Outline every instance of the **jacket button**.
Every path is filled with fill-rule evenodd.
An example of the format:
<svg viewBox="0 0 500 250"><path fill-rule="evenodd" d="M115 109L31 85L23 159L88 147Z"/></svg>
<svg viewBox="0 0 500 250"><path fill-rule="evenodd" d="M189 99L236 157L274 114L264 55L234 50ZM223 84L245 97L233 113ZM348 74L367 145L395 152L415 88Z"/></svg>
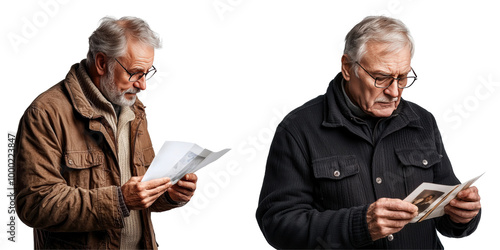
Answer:
<svg viewBox="0 0 500 250"><path fill-rule="evenodd" d="M428 162L425 158L422 162L423 165L426 166L428 165Z"/></svg>
<svg viewBox="0 0 500 250"><path fill-rule="evenodd" d="M73 163L74 162L70 159L69 158L68 162L71 166Z"/></svg>
<svg viewBox="0 0 500 250"><path fill-rule="evenodd" d="M394 240L394 236L391 234L387 236L388 241L393 241Z"/></svg>
<svg viewBox="0 0 500 250"><path fill-rule="evenodd" d="M376 179L376 183L379 184L383 183L382 182L382 178L381 177L377 177Z"/></svg>
<svg viewBox="0 0 500 250"><path fill-rule="evenodd" d="M335 177L339 177L340 175L340 171L336 170L335 170L333 174L334 174Z"/></svg>

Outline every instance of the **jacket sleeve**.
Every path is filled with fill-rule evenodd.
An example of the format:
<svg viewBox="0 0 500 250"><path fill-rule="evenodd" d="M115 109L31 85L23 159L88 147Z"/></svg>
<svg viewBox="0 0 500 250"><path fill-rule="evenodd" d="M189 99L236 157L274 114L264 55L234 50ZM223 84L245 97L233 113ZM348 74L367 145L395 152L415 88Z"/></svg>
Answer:
<svg viewBox="0 0 500 250"><path fill-rule="evenodd" d="M256 215L260 228L268 242L275 248L305 248L309 249L318 248L357 248L372 243L371 237L368 231L366 217L367 206L352 207L347 209L318 211L314 206L314 190L313 175L304 152L295 138L285 129L280 124L273 140L267 162L266 170Z"/></svg>
<svg viewBox="0 0 500 250"><path fill-rule="evenodd" d="M442 158L439 168L435 168L434 174L435 178L435 183L439 183L447 185L454 185L460 183L458 179L455 175L450 161L446 153L442 139L437 126L436 122L433 118L436 143L436 147ZM478 215L469 222L470 223L464 224L454 223L447 214L443 216L435 219L436 223L436 229L443 235L449 237L459 238L467 236L473 233L476 229L479 223L481 216L481 210Z"/></svg>
<svg viewBox="0 0 500 250"><path fill-rule="evenodd" d="M118 186L113 186L91 189L87 189L76 186L68 186L61 173L63 161L62 147L53 127L54 122L57 122L58 117L49 117L46 111L30 106L21 119L16 139L15 154L15 165L16 171L15 182L16 208L20 219L27 225L31 227L50 231L79 232L100 230L123 227L123 216L119 207Z"/></svg>
<svg viewBox="0 0 500 250"><path fill-rule="evenodd" d="M472 219L469 223L465 224L454 223L447 214L441 217L436 219L438 221L437 226L437 230L443 235L448 237L459 238L465 237L473 233L476 229L479 223L481 215L481 210L476 217Z"/></svg>
<svg viewBox="0 0 500 250"><path fill-rule="evenodd" d="M165 194L159 197L153 204L150 208L151 211L154 212L161 212L169 210L175 208L184 206L187 203L185 202L176 202L172 200L171 199L168 195L168 193L165 193Z"/></svg>

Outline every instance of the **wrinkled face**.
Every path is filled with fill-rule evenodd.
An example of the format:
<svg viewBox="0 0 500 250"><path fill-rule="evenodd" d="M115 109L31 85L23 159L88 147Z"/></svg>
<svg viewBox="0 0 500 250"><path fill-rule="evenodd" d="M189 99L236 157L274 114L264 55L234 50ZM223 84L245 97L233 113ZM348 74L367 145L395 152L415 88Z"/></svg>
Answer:
<svg viewBox="0 0 500 250"><path fill-rule="evenodd" d="M125 56L116 59L123 65L124 69L114 60L115 65L113 70L108 72L100 78L100 89L109 101L116 105L123 106L130 106L134 104L136 99L136 94L146 89L146 81L145 76L135 82L129 82L130 75L126 72L135 73L141 72L145 73L149 71L153 65L154 55L154 48L152 47L136 41L128 41L127 50Z"/></svg>
<svg viewBox="0 0 500 250"><path fill-rule="evenodd" d="M353 61L348 67L343 57L342 73L347 83L345 87L347 94L351 101L359 107L366 113L374 117L389 117L399 104L403 89L398 89L396 80L387 88L378 88L374 86L374 79L366 72L361 67L357 67L358 77L353 70ZM408 46L393 52L386 52L387 45L382 43L368 42L366 45L366 53L359 63L365 69L374 77L382 77L391 76L396 78L406 76L411 70L411 52Z"/></svg>

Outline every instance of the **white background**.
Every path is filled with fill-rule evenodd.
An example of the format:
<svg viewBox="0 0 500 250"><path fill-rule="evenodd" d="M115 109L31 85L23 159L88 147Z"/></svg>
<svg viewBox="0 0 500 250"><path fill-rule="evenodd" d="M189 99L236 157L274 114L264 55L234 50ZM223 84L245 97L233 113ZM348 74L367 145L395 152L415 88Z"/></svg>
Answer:
<svg viewBox="0 0 500 250"><path fill-rule="evenodd" d="M325 91L330 80L339 72L345 34L366 16L383 14L401 19L410 29L416 43L416 51L412 64L420 80L404 92L403 98L420 104L435 115L457 175L463 182L482 173L487 172L476 184L482 197L483 216L477 232L464 239L440 238L447 249L472 249L496 245L498 218L498 186L495 180L500 176L498 160L500 136L498 108L500 104L499 43L498 26L500 22L498 5L493 1L413 1L394 0L374 1L209 0L201 1L72 1L41 0L3 2L1 43L2 119L0 131L5 142L0 143L4 168L1 172L0 185L4 191L0 201L0 249L28 249L33 247L32 230L17 220L16 243L7 241L8 205L7 192L7 132L16 132L19 119L26 108L36 96L64 78L71 65L85 58L88 47L87 40L101 17L130 15L144 18L163 39L163 48L156 51L154 66L160 71L148 83L148 88L140 97L147 107L149 126L155 148L159 149L164 140L190 141L213 150L229 147L233 150L216 162L198 172L199 180L197 194L185 208L153 215L160 249L270 249L256 223L255 214L271 138L279 121L291 110Z"/></svg>

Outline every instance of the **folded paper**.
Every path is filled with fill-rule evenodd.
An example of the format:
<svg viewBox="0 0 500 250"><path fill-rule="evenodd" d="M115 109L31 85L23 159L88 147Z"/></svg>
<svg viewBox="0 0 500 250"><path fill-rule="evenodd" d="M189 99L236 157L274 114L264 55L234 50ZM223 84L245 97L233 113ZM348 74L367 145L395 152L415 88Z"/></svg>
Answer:
<svg viewBox="0 0 500 250"><path fill-rule="evenodd" d="M225 149L218 152L213 152L207 149L201 147L194 143L173 141L166 141L163 145L151 164L151 165L141 181L146 181L159 178L168 177L170 178L173 184L177 183L184 175L195 172L218 159L231 149Z"/></svg>

